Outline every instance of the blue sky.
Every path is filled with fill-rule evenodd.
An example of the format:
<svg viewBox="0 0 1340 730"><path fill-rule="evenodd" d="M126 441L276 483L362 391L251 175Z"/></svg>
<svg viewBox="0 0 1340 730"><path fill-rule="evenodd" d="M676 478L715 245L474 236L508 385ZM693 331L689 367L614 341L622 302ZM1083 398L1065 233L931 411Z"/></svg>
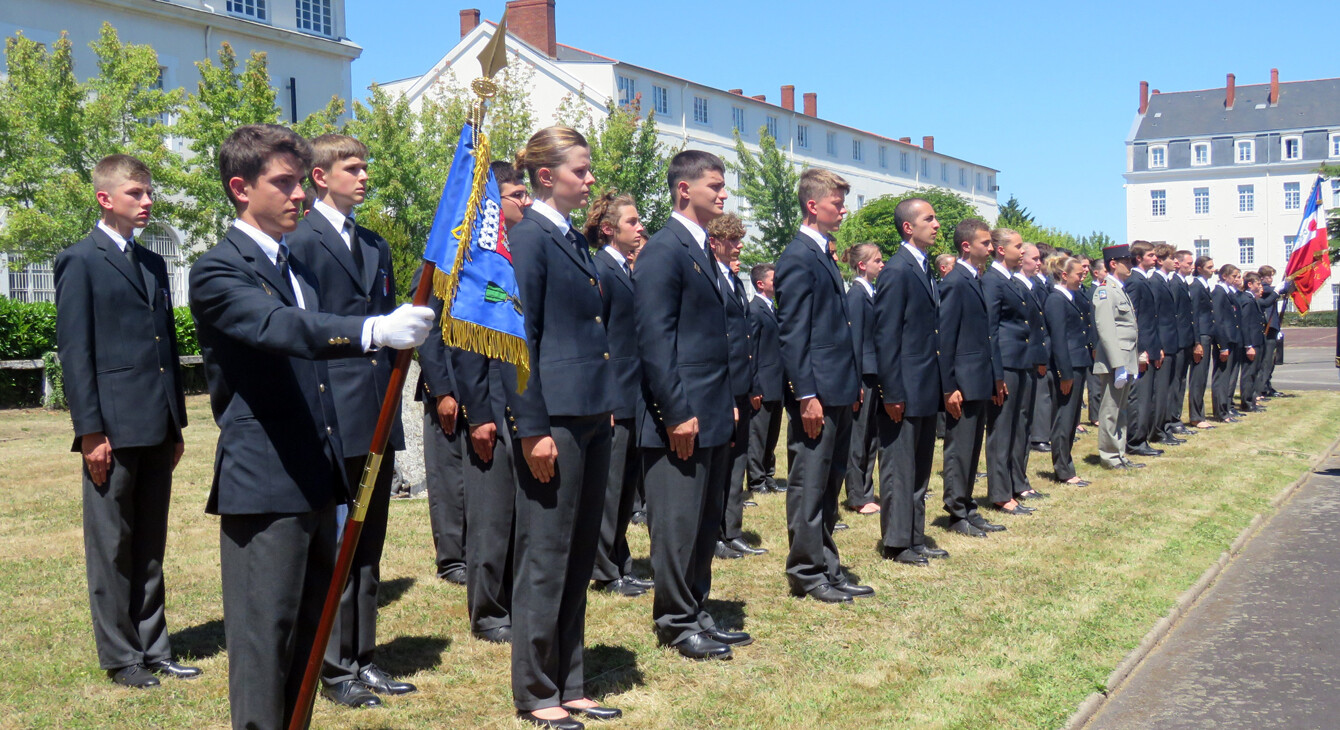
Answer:
<svg viewBox="0 0 1340 730"><path fill-rule="evenodd" d="M1279 67L1282 82L1340 75L1321 36L1309 41L1308 29L1320 31L1328 21L1322 5L1289 5L1287 15L1252 2L954 2L905 3L874 0L810 3L783 0L677 0L674 4L627 0L558 0L556 25L559 42L724 89L739 88L777 100L781 84L795 84L797 93L817 92L819 116L891 137L934 135L937 151L999 169L1000 202L1015 194L1042 224L1082 234L1099 229L1120 240L1125 238L1124 141L1135 118L1141 79L1163 92L1222 87L1227 73L1235 73L1239 85L1268 83L1270 68ZM397 0L390 2L347 0L348 35L365 49L352 68L355 98L373 81L389 81L426 72L459 39L459 9L478 6L485 19L498 20L504 0Z"/></svg>

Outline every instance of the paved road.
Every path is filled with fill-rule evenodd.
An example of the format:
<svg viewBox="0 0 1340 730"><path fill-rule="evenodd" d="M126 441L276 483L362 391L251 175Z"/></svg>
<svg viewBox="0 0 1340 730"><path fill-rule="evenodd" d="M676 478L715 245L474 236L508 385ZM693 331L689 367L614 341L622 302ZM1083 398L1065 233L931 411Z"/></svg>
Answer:
<svg viewBox="0 0 1340 730"><path fill-rule="evenodd" d="M1278 389L1286 392L1298 390L1340 390L1340 374L1335 366L1335 329L1327 327L1311 328L1285 328L1285 363L1277 366L1273 378L1273 385ZM1336 726L1340 727L1340 718Z"/></svg>
<svg viewBox="0 0 1340 730"><path fill-rule="evenodd" d="M1340 519L1336 519L1336 505L1340 503L1340 455L1334 452L1244 547L1210 588L1085 727L1089 730L1179 729L1254 730L1261 728L1340 728L1340 584Z"/></svg>

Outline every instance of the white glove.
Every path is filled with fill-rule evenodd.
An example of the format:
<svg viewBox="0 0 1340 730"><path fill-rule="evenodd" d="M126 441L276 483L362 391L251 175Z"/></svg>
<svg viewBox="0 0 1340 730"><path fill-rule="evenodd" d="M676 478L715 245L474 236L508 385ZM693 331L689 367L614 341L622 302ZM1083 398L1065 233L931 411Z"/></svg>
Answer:
<svg viewBox="0 0 1340 730"><path fill-rule="evenodd" d="M1114 371L1114 387L1119 390L1124 388L1129 378L1129 374L1125 367L1118 366Z"/></svg>
<svg viewBox="0 0 1340 730"><path fill-rule="evenodd" d="M405 304L389 314L370 318L372 327L371 336L373 344L377 347L385 347L397 349L407 349L419 346L424 342L431 328L434 317L434 311L427 307Z"/></svg>

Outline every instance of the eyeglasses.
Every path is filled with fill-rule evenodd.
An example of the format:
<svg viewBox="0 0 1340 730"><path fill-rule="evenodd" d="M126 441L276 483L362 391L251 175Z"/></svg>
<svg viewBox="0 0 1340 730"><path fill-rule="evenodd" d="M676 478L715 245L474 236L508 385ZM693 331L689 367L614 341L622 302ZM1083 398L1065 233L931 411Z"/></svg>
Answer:
<svg viewBox="0 0 1340 730"><path fill-rule="evenodd" d="M530 194L525 189L514 191L502 197L511 200L519 205L523 204L531 199Z"/></svg>

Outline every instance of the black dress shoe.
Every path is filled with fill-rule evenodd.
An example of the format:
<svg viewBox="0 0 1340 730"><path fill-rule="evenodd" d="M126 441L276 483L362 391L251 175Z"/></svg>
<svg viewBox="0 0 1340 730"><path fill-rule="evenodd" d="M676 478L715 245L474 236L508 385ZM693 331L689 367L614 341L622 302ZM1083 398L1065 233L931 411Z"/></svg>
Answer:
<svg viewBox="0 0 1340 730"><path fill-rule="evenodd" d="M1122 458L1122 468L1129 469L1137 469L1144 468L1147 466L1143 463L1132 462L1128 459Z"/></svg>
<svg viewBox="0 0 1340 730"><path fill-rule="evenodd" d="M713 639L704 632L700 632L692 635L672 645L681 655L687 658L697 660L728 659L732 657L733 653L730 646Z"/></svg>
<svg viewBox="0 0 1340 730"><path fill-rule="evenodd" d="M1181 435L1194 433L1191 430L1186 428L1184 424L1178 423L1167 428L1166 430L1172 434Z"/></svg>
<svg viewBox="0 0 1340 730"><path fill-rule="evenodd" d="M987 533L983 530L973 525L966 520L955 520L948 528L951 532L955 532L966 536L978 538L983 538L987 537Z"/></svg>
<svg viewBox="0 0 1340 730"><path fill-rule="evenodd" d="M1169 434L1165 434L1149 440L1153 443L1158 443L1167 446L1175 446L1184 444L1185 440L1176 437Z"/></svg>
<svg viewBox="0 0 1340 730"><path fill-rule="evenodd" d="M1051 453L1052 449L1051 444L1046 442L1032 442L1029 447L1031 451L1039 453Z"/></svg>
<svg viewBox="0 0 1340 730"><path fill-rule="evenodd" d="M467 581L467 573L465 567L456 567L449 570L440 577L445 581L458 585L465 585Z"/></svg>
<svg viewBox="0 0 1340 730"><path fill-rule="evenodd" d="M945 550L929 546L924 544L920 545L913 545L911 548L912 551L928 559L941 559L949 557L949 553Z"/></svg>
<svg viewBox="0 0 1340 730"><path fill-rule="evenodd" d="M1003 525L992 523L987 520L979 514L973 514L967 520L971 525L986 532L995 532L1006 531L1007 528Z"/></svg>
<svg viewBox="0 0 1340 730"><path fill-rule="evenodd" d="M1245 414L1240 410L1236 408L1230 408L1229 415L1240 418Z"/></svg>
<svg viewBox="0 0 1340 730"><path fill-rule="evenodd" d="M988 476L987 472L978 472L975 474L974 481L979 480L987 477Z"/></svg>
<svg viewBox="0 0 1340 730"><path fill-rule="evenodd" d="M596 720L612 720L622 717L622 710L616 708L600 706L588 707L579 707L566 704L560 705L571 714L583 716Z"/></svg>
<svg viewBox="0 0 1340 730"><path fill-rule="evenodd" d="M1034 489L1029 489L1015 496L1017 499L1024 500L1044 499L1050 496L1048 494L1040 492Z"/></svg>
<svg viewBox="0 0 1340 730"><path fill-rule="evenodd" d="M642 579L630 575L623 576L622 580L630 584L649 590L654 589L654 581Z"/></svg>
<svg viewBox="0 0 1340 730"><path fill-rule="evenodd" d="M718 540L715 547L715 557L723 559L739 559L745 557L743 553L732 548L725 542Z"/></svg>
<svg viewBox="0 0 1340 730"><path fill-rule="evenodd" d="M597 591L606 592L628 597L635 597L643 595L647 592L646 588L628 582L627 579L621 578L611 581L596 581L593 585L593 589Z"/></svg>
<svg viewBox="0 0 1340 730"><path fill-rule="evenodd" d="M647 524L647 515L645 511L636 511L631 514L630 519L630 523L638 525L643 525Z"/></svg>
<svg viewBox="0 0 1340 730"><path fill-rule="evenodd" d="M160 682L144 666L136 664L116 670L108 670L108 674L114 684L132 688L145 689L159 686Z"/></svg>
<svg viewBox="0 0 1340 730"><path fill-rule="evenodd" d="M746 646L753 643L753 639L747 632L739 631L727 631L714 628L706 629L704 633L710 638L720 643L730 646Z"/></svg>
<svg viewBox="0 0 1340 730"><path fill-rule="evenodd" d="M1161 456L1164 451L1152 448L1146 445L1141 446L1127 449L1127 453L1142 456Z"/></svg>
<svg viewBox="0 0 1340 730"><path fill-rule="evenodd" d="M144 666L152 673L178 679L192 679L201 676L202 672L199 668L183 665L172 660L163 660L148 663Z"/></svg>
<svg viewBox="0 0 1340 730"><path fill-rule="evenodd" d="M333 702L350 708L379 707L382 703L380 699L358 680L345 680L332 685L323 684L322 691L323 696Z"/></svg>
<svg viewBox="0 0 1340 730"><path fill-rule="evenodd" d="M742 538L736 538L726 543L727 546L746 555L753 556L765 554L769 552L766 548L756 548L747 544Z"/></svg>
<svg viewBox="0 0 1340 730"><path fill-rule="evenodd" d="M512 634L510 626L502 626L474 633L475 638L492 643L503 644L510 644L512 638Z"/></svg>
<svg viewBox="0 0 1340 730"><path fill-rule="evenodd" d="M849 603L853 601L853 595L832 585L824 584L811 589L804 594L811 598L824 603Z"/></svg>
<svg viewBox="0 0 1340 730"><path fill-rule="evenodd" d="M374 664L370 664L358 672L358 680L374 693L392 695L399 695L412 693L417 691L417 687L413 684L394 680L381 669Z"/></svg>
<svg viewBox="0 0 1340 730"><path fill-rule="evenodd" d="M874 595L875 591L872 587L860 585L852 582L845 575L842 580L832 585L838 589L850 595L854 598L868 597Z"/></svg>
<svg viewBox="0 0 1340 730"><path fill-rule="evenodd" d="M1230 415L1217 419L1220 423L1236 423L1240 421L1240 419L1236 417Z"/></svg>
<svg viewBox="0 0 1340 730"><path fill-rule="evenodd" d="M742 507L757 507L758 503L752 500L747 500L742 503Z"/></svg>
<svg viewBox="0 0 1340 730"><path fill-rule="evenodd" d="M569 716L564 718L556 719L545 719L537 716L530 712L526 712L518 711L518 718L525 722L538 727L547 728L554 730L584 730L585 725Z"/></svg>
<svg viewBox="0 0 1340 730"><path fill-rule="evenodd" d="M993 504L991 508L1004 513L1019 516L1032 514L1035 511L1021 504L1016 504L1016 506L1012 508L1008 508Z"/></svg>
<svg viewBox="0 0 1340 730"><path fill-rule="evenodd" d="M839 522L834 525L833 532L849 529L849 525Z"/></svg>
<svg viewBox="0 0 1340 730"><path fill-rule="evenodd" d="M788 487L786 485L776 482L771 486L771 491L774 493L784 493L788 491Z"/></svg>
<svg viewBox="0 0 1340 730"><path fill-rule="evenodd" d="M926 557L917 553L909 548L901 548L882 546L881 551L884 558L902 564L924 567L928 565L928 561Z"/></svg>

